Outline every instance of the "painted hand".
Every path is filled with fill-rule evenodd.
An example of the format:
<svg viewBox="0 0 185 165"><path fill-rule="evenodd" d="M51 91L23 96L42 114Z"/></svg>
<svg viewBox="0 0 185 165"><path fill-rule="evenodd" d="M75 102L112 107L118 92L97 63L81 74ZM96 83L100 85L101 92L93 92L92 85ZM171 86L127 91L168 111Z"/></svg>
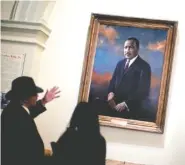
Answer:
<svg viewBox="0 0 185 165"><path fill-rule="evenodd" d="M125 102L124 102L117 104L115 108L118 112L121 112L125 110L126 108Z"/></svg>
<svg viewBox="0 0 185 165"><path fill-rule="evenodd" d="M113 110L116 106L116 104L114 100L113 99L109 101L108 102L109 105Z"/></svg>
<svg viewBox="0 0 185 165"><path fill-rule="evenodd" d="M42 100L42 102L44 105L50 102L56 98L61 97L58 95L60 92L59 87L54 86L53 88L48 91L48 89L46 92Z"/></svg>
<svg viewBox="0 0 185 165"><path fill-rule="evenodd" d="M112 100L114 97L114 93L112 92L111 91L108 95L108 101Z"/></svg>

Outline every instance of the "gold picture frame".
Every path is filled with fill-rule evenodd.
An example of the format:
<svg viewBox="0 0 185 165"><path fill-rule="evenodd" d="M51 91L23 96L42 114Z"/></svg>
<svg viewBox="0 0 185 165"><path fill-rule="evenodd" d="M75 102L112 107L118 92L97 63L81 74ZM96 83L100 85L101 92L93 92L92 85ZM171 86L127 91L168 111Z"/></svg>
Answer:
<svg viewBox="0 0 185 165"><path fill-rule="evenodd" d="M104 57L104 62L106 58L104 55L107 53L112 59L113 57L110 52L116 48L115 51L122 49L120 44L125 36L126 35L134 33L129 37L135 37L135 35L140 37L141 44L145 44L142 50L146 55L146 51L152 56L144 55L150 60L155 59L150 63L155 66L153 66L153 70L159 75L158 78L151 78L151 85L150 89L157 93L158 91L158 97L151 96L152 100L154 98L155 100L153 104L156 106L155 115L155 120L151 122L146 120L131 119L116 117L109 116L100 114L99 118L101 125L129 129L152 132L159 133L163 133L165 120L166 108L171 70L175 44L177 27L178 23L176 21L158 20L147 19L105 15L99 14L92 14L89 29L85 55L81 80L79 95L78 101L89 101L90 94L91 90L92 82L95 78L94 72L95 65L98 59L95 59L96 55L100 55ZM101 71L102 65L107 69L106 64L100 62L95 67L99 66ZM101 82L101 76L96 77L99 82ZM108 80L104 77L106 82L111 78L107 74ZM164 40L160 42L161 37L165 38ZM159 60L156 62L156 56ZM122 31L125 34L121 34ZM110 51L106 50L110 48ZM102 59L99 57L100 61ZM160 57L162 59L160 62Z"/></svg>

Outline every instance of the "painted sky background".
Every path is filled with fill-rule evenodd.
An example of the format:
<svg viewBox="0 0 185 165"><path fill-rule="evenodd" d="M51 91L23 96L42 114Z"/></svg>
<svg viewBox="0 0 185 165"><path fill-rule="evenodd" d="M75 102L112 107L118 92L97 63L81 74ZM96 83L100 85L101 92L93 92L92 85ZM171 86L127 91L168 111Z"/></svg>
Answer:
<svg viewBox="0 0 185 165"><path fill-rule="evenodd" d="M151 29L141 28L117 26L111 26L101 25L99 31L98 42L96 50L92 79L91 84L90 94L91 98L98 97L105 98L107 94L106 92L108 85L110 79L115 68L117 63L124 58L123 49L124 51L124 44L125 40L129 37L136 37L140 42L140 48L139 55L146 61L150 64L152 72L151 83L150 101L153 106L153 109L156 109L159 94L160 90L160 83L161 79L165 48L167 35L167 31L165 30Z"/></svg>

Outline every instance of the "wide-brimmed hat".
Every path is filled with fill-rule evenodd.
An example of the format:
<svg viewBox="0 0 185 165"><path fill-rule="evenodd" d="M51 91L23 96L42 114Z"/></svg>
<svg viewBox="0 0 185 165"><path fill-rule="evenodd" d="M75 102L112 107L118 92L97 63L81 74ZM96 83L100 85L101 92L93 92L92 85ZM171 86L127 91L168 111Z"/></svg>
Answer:
<svg viewBox="0 0 185 165"><path fill-rule="evenodd" d="M39 93L43 92L43 89L37 86L36 87L34 80L30 77L26 76L23 76L19 77L12 81L12 86L10 91L8 92L7 93L5 97L6 97L6 99L10 100L14 99L18 99L20 100L29 98L29 97L37 95L37 93Z"/></svg>

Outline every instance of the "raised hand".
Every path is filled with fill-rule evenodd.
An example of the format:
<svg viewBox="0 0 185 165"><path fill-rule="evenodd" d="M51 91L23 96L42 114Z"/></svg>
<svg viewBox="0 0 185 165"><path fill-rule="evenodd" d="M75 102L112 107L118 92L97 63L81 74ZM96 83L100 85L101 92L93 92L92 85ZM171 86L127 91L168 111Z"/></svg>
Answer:
<svg viewBox="0 0 185 165"><path fill-rule="evenodd" d="M60 97L60 95L58 95L60 92L59 87L54 86L54 87L49 90L47 90L42 100L42 102L44 105L50 102L56 98Z"/></svg>

